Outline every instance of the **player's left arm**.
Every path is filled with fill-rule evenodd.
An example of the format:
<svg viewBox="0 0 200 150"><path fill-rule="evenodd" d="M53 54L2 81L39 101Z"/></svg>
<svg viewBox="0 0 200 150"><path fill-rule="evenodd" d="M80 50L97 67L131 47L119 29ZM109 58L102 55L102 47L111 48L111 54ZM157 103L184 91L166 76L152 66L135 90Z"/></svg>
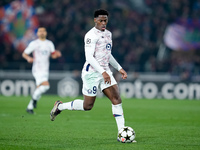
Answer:
<svg viewBox="0 0 200 150"><path fill-rule="evenodd" d="M118 71L120 72L122 76L121 75L122 79L127 79L127 75L126 71L122 68Z"/></svg>
<svg viewBox="0 0 200 150"><path fill-rule="evenodd" d="M51 58L55 59L61 57L62 55L60 51L56 50L55 51L51 53Z"/></svg>
<svg viewBox="0 0 200 150"><path fill-rule="evenodd" d="M49 41L48 43L50 47L51 54L51 58L54 59L58 58L62 56L61 52L59 50L55 50L55 47L52 41Z"/></svg>
<svg viewBox="0 0 200 150"><path fill-rule="evenodd" d="M126 72L115 59L112 55L111 53L110 56L109 63L117 70L121 73L122 77L122 79L126 79L127 77L127 73Z"/></svg>

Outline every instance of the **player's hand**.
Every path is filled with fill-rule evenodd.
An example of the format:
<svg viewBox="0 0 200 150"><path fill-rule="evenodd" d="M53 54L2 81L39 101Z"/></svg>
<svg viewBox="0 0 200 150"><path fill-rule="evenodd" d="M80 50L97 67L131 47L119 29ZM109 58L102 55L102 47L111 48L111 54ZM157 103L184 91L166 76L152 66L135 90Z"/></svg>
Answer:
<svg viewBox="0 0 200 150"><path fill-rule="evenodd" d="M60 51L56 50L55 50L57 57L61 57L62 55Z"/></svg>
<svg viewBox="0 0 200 150"><path fill-rule="evenodd" d="M27 57L27 62L29 63L33 63L33 61L34 61L32 57Z"/></svg>
<svg viewBox="0 0 200 150"><path fill-rule="evenodd" d="M127 73L126 72L123 68L118 71L120 72L122 76L121 75L122 79L127 79Z"/></svg>
<svg viewBox="0 0 200 150"><path fill-rule="evenodd" d="M102 73L104 80L105 83L107 84L111 84L111 80L109 75L108 75L106 71Z"/></svg>
<svg viewBox="0 0 200 150"><path fill-rule="evenodd" d="M62 56L61 52L57 50L55 50L51 55L52 58L54 59L58 58Z"/></svg>

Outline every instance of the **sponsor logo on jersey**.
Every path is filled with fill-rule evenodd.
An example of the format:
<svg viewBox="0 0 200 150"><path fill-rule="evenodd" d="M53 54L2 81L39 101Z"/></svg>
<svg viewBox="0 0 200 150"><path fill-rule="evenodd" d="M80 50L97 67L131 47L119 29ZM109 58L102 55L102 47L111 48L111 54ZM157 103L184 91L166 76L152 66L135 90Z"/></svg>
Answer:
<svg viewBox="0 0 200 150"><path fill-rule="evenodd" d="M108 50L111 50L111 44L109 42L106 46L107 51Z"/></svg>
<svg viewBox="0 0 200 150"><path fill-rule="evenodd" d="M43 55L47 55L48 54L48 50L42 50L41 53Z"/></svg>

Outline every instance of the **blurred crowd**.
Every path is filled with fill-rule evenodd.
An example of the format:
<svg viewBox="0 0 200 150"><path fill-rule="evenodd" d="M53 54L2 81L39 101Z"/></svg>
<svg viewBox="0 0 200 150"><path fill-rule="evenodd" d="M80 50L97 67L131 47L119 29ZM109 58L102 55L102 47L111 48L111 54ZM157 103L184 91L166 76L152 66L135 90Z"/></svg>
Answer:
<svg viewBox="0 0 200 150"><path fill-rule="evenodd" d="M39 19L39 25L47 28L48 34L48 39L53 41L57 49L61 51L63 55L59 60L52 60L52 69L80 70L85 60L84 51L84 43L83 39L86 32L94 26L93 17L94 10L100 8L108 9L109 15L109 21L107 27L113 34L113 45L112 54L117 60L127 71L146 72L166 72L174 74L182 72L186 73L191 71L199 73L199 54L198 50L193 50L185 52L177 52L165 47L165 57L158 58L158 52L163 44L163 36L167 26L180 18L199 18L200 14L200 0L119 0L57 0L59 1L51 0L41 0L37 1L35 0L34 3L36 13ZM13 46L4 44L0 46L3 47L3 52L0 53L0 60L4 59L4 62L25 62L18 51L13 50ZM55 69L53 64L57 64Z"/></svg>

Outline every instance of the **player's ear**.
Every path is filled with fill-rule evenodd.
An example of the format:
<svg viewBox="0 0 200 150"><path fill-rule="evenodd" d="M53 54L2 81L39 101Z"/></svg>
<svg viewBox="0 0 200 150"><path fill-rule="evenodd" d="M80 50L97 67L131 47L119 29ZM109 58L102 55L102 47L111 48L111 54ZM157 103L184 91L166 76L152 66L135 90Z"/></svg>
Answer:
<svg viewBox="0 0 200 150"><path fill-rule="evenodd" d="M95 17L94 20L95 24L97 21L97 19Z"/></svg>
<svg viewBox="0 0 200 150"><path fill-rule="evenodd" d="M37 36L40 36L38 34L38 30L36 33Z"/></svg>

